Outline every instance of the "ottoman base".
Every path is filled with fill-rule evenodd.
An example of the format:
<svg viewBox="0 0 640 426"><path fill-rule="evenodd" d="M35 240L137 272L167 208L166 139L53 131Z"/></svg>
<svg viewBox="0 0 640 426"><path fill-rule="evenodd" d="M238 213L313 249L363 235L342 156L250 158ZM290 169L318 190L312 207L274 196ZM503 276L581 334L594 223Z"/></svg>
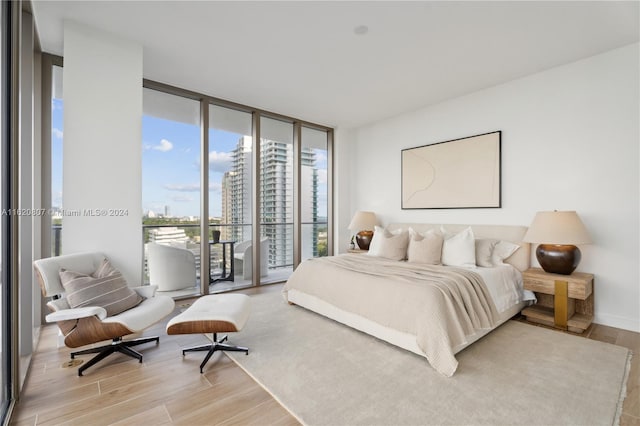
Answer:
<svg viewBox="0 0 640 426"><path fill-rule="evenodd" d="M213 333L213 338L211 344L182 349L183 357L187 352L200 351L209 351L200 366L200 373L215 351L231 351L244 352L248 355L249 348L229 345L224 343L228 337L218 340L217 333L236 332L241 330L247 322L250 311L250 298L243 294L223 294L219 295L206 295L198 299L186 310L169 321L166 327L167 334L171 335L180 334L204 334Z"/></svg>
<svg viewBox="0 0 640 426"><path fill-rule="evenodd" d="M249 349L245 347L235 346L223 343L228 339L226 335L218 341L217 338L217 333L213 333L213 339L212 344L207 344L183 349L182 353L184 357L186 352L204 351L208 351L208 352L200 366L200 373L203 374L203 369L206 364L212 356L214 352L219 351L229 351L244 352L247 356L249 352Z"/></svg>

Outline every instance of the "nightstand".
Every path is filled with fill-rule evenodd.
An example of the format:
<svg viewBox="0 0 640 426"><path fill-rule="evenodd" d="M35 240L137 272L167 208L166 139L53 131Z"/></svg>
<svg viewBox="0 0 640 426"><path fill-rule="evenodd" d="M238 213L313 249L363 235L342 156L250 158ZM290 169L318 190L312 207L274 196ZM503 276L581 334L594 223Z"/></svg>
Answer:
<svg viewBox="0 0 640 426"><path fill-rule="evenodd" d="M532 268L522 273L524 289L534 291L538 300L537 304L526 308L522 312L528 321L544 324L576 333L583 333L592 323L594 310L594 274L575 272L570 275L564 275L548 273L539 268Z"/></svg>

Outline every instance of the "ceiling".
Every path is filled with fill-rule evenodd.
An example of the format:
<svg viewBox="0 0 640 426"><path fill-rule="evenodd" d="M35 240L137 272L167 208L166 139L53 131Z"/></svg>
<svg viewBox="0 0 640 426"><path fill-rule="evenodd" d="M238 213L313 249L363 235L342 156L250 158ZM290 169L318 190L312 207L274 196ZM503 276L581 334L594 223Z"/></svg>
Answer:
<svg viewBox="0 0 640 426"><path fill-rule="evenodd" d="M31 1L43 51L63 56L63 19L72 20L141 44L144 52L144 78L332 127L355 127L393 116L639 41L639 2L540 2L506 1L434 2L363 1L231 2L199 1ZM367 34L355 34L358 26L368 26Z"/></svg>

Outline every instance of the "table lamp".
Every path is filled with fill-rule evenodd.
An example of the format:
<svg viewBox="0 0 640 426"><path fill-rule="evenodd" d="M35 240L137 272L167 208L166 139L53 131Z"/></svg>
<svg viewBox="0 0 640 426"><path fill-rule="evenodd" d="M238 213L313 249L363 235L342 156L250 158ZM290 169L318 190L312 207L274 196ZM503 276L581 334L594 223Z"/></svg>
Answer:
<svg viewBox="0 0 640 426"><path fill-rule="evenodd" d="M374 227L379 224L377 219L375 213L368 211L357 211L353 217L348 227L348 229L356 233L356 241L359 248L363 250L368 250L374 232L373 231Z"/></svg>
<svg viewBox="0 0 640 426"><path fill-rule="evenodd" d="M550 273L569 275L576 269L581 259L581 253L576 244L588 244L592 242L584 225L575 211L543 211L536 214L522 241L539 244L536 250L536 257L543 270Z"/></svg>

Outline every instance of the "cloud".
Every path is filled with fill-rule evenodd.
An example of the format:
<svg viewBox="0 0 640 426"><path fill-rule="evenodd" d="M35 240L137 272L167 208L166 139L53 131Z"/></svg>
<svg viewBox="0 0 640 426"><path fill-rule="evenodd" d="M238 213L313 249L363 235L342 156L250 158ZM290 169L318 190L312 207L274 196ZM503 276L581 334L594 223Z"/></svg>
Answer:
<svg viewBox="0 0 640 426"><path fill-rule="evenodd" d="M152 149L157 150L162 152L166 152L172 150L173 148L173 143L165 139L162 139L158 145L146 145L144 148L149 147Z"/></svg>
<svg viewBox="0 0 640 426"><path fill-rule="evenodd" d="M62 139L63 137L63 131L57 128L53 128L52 130L52 134L55 138Z"/></svg>
<svg viewBox="0 0 640 426"><path fill-rule="evenodd" d="M200 190L200 185L199 183L196 183L192 184L165 184L163 187L168 190L172 191L187 192L199 192Z"/></svg>
<svg viewBox="0 0 640 426"><path fill-rule="evenodd" d="M189 202L193 201L193 198L187 195L181 195L183 194L179 195L175 195L171 197L171 201L172 200L176 202Z"/></svg>
<svg viewBox="0 0 640 426"><path fill-rule="evenodd" d="M194 183L192 184L167 184L163 185L164 188L171 191L186 192L200 192L200 183ZM209 186L209 190L215 192L221 192L222 187L220 183L216 182L210 182Z"/></svg>
<svg viewBox="0 0 640 426"><path fill-rule="evenodd" d="M209 167L211 171L220 172L222 173L230 170L232 165L233 158L231 153L227 152L223 152L211 151L209 154Z"/></svg>

